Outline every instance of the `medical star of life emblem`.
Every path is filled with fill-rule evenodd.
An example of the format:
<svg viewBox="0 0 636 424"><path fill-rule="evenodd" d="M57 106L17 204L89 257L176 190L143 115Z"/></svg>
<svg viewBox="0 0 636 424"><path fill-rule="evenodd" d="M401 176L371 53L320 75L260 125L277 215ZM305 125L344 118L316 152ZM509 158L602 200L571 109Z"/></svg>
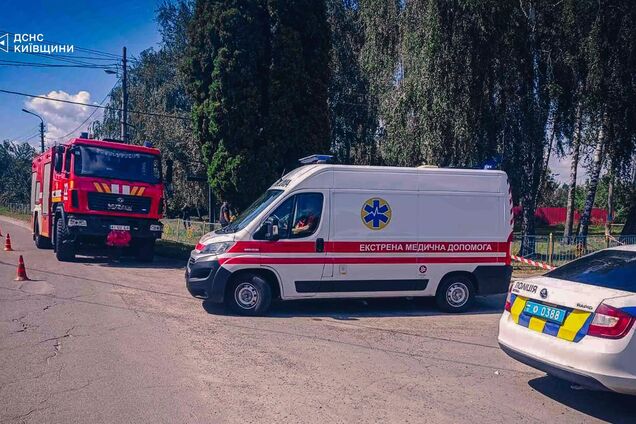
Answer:
<svg viewBox="0 0 636 424"><path fill-rule="evenodd" d="M361 210L361 219L365 226L372 230L380 230L386 227L390 223L392 213L389 204L384 199L378 198L371 198L365 202Z"/></svg>

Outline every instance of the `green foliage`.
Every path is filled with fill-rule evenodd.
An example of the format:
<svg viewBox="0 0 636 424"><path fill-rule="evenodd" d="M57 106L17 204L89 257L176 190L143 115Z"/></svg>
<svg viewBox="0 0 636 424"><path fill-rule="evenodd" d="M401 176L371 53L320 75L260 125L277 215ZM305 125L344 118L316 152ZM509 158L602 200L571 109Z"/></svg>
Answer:
<svg viewBox="0 0 636 424"><path fill-rule="evenodd" d="M235 0L209 1L202 0L197 2L189 33L189 47L184 69L188 76L188 88L194 100L193 117L196 137L201 143L208 166L208 177L216 195L240 208L244 207L284 171L296 167L298 158L307 154L326 151L329 146L329 126L327 102L327 88L329 80L329 36L324 1Z"/></svg>
<svg viewBox="0 0 636 424"><path fill-rule="evenodd" d="M26 143L13 143L5 140L0 146L0 181L0 203L11 203L30 204L31 176L31 162L36 153L34 148Z"/></svg>
<svg viewBox="0 0 636 424"><path fill-rule="evenodd" d="M186 77L178 65L184 60L187 36L186 31L193 14L191 2L183 0L161 2L157 10L157 20L162 37L162 41L158 50L150 49L142 52L138 60L131 61L128 75L129 109L134 110L147 111L175 116L189 116L192 101L185 88ZM174 216L184 205L197 206L207 204L207 184L187 181L187 175L203 175L206 171L206 165L201 159L200 146L193 137L189 120L166 118L129 113L129 137L132 144L140 144L148 140L161 150L164 160L171 159L175 162L174 170L173 196L168 198L168 212ZM102 123L95 128L96 137L120 139L120 114L112 110L107 110ZM109 105L116 108L121 107L121 86L117 86L111 94Z"/></svg>
<svg viewBox="0 0 636 424"><path fill-rule="evenodd" d="M364 41L358 3L354 0L328 0L327 5L332 45L330 62L331 76L329 87L329 109L331 133L331 149L340 163L352 164L377 164L379 160L375 136L377 127L376 107L371 103L370 84L367 74L363 71L360 58Z"/></svg>

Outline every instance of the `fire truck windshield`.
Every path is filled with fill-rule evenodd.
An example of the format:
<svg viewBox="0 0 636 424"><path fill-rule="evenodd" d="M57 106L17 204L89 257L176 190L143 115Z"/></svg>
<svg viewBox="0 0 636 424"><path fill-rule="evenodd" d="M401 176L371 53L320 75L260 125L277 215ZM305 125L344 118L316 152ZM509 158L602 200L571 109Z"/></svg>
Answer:
<svg viewBox="0 0 636 424"><path fill-rule="evenodd" d="M155 184L161 181L161 168L159 156L155 155L131 151L80 145L73 148L74 162L74 171L76 175L127 180Z"/></svg>

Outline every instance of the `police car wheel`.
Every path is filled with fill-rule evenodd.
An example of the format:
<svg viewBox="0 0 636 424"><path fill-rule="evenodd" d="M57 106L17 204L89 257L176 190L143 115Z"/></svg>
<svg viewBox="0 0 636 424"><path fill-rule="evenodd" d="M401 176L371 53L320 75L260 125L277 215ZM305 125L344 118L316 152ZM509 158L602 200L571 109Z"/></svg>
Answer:
<svg viewBox="0 0 636 424"><path fill-rule="evenodd" d="M439 308L446 312L463 312L469 309L472 305L475 295L475 290L471 279L466 276L460 275L445 277L438 288L436 296L436 300Z"/></svg>
<svg viewBox="0 0 636 424"><path fill-rule="evenodd" d="M230 290L226 299L234 312L241 315L260 315L267 311L271 302L271 287L267 282L257 275L250 273L245 273L237 276L234 280Z"/></svg>

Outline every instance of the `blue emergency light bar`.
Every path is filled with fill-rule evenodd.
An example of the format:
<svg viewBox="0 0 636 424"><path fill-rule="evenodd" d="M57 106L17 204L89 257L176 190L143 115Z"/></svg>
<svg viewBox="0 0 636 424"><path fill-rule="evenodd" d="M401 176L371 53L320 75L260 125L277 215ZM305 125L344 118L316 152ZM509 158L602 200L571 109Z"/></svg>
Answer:
<svg viewBox="0 0 636 424"><path fill-rule="evenodd" d="M299 159L299 162L304 165L313 164L327 163L331 161L334 157L331 155L325 155L315 154Z"/></svg>

